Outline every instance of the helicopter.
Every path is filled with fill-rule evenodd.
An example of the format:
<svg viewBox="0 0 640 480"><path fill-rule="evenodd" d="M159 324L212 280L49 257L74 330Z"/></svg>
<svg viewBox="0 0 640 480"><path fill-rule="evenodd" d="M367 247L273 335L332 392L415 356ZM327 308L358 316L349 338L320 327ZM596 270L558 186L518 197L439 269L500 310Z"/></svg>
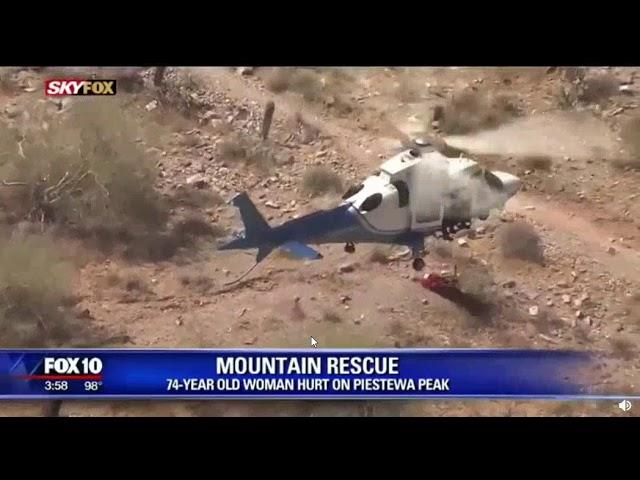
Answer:
<svg viewBox="0 0 640 480"><path fill-rule="evenodd" d="M314 260L323 258L322 254L310 246L333 243L344 243L345 252L353 253L358 243L375 243L404 245L410 249L413 269L420 272L424 267L425 239L430 236L439 236L450 241L453 234L462 229L469 228L473 219L486 220L493 209L502 209L508 199L515 195L522 185L520 179L510 173L482 168L477 162L461 156L457 158L448 157L432 148L413 147L403 150L382 163L377 171L358 184L350 187L344 194L341 201L335 208L317 211L273 227L268 224L246 192L233 197L231 203L239 209L244 228L244 233L218 248L222 250L257 249L256 266L274 250L279 248L300 259Z"/></svg>

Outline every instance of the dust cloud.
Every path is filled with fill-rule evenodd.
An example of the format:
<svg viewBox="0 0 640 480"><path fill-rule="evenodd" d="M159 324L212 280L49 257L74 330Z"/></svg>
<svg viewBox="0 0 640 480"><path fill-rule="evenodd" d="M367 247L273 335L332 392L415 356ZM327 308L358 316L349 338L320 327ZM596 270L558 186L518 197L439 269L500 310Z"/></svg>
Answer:
<svg viewBox="0 0 640 480"><path fill-rule="evenodd" d="M493 130L488 130L465 135L452 135L445 138L446 143L453 147L477 154L525 156L543 155L554 156L568 156L575 159L593 158L595 154L601 156L620 156L620 146L615 135L604 122L586 112L569 114L544 114L516 120Z"/></svg>

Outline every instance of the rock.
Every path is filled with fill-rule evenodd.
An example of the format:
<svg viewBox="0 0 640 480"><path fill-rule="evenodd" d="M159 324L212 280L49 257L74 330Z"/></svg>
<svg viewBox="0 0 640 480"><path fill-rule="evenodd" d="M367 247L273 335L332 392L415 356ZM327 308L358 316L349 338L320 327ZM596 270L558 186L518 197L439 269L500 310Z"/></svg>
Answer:
<svg viewBox="0 0 640 480"><path fill-rule="evenodd" d="M266 203L265 201L265 206L274 209L278 209L281 207L274 202L268 201Z"/></svg>
<svg viewBox="0 0 640 480"><path fill-rule="evenodd" d="M352 300L350 296L346 295L341 295L340 298L341 303L345 304L346 303Z"/></svg>
<svg viewBox="0 0 640 480"><path fill-rule="evenodd" d="M568 283L564 281L559 281L561 282L557 282L556 285L559 288L568 288L569 286L569 284Z"/></svg>
<svg viewBox="0 0 640 480"><path fill-rule="evenodd" d="M573 305L574 307L579 309L581 307L583 302L579 299L577 299L573 301Z"/></svg>
<svg viewBox="0 0 640 480"><path fill-rule="evenodd" d="M610 247L607 248L606 252L611 255L615 255L617 252L615 248L610 246Z"/></svg>
<svg viewBox="0 0 640 480"><path fill-rule="evenodd" d="M183 321L181 319L177 319L175 322L176 326L181 326L183 325Z"/></svg>
<svg viewBox="0 0 640 480"><path fill-rule="evenodd" d="M356 263L344 263L346 264L342 264L339 268L339 272L342 273L348 273L353 272L358 264Z"/></svg>
<svg viewBox="0 0 640 480"><path fill-rule="evenodd" d="M581 310L577 310L575 313L575 317L579 319L581 319L583 316L583 312Z"/></svg>
<svg viewBox="0 0 640 480"><path fill-rule="evenodd" d="M487 227L481 226L475 229L476 233L480 235L484 234L486 232L486 228Z"/></svg>
<svg viewBox="0 0 640 480"><path fill-rule="evenodd" d="M502 284L502 287L507 288L513 288L516 286L516 282L514 280L510 280L505 282Z"/></svg>
<svg viewBox="0 0 640 480"><path fill-rule="evenodd" d="M156 109L158 105L158 101L156 100L154 100L145 105L145 109L150 112Z"/></svg>
<svg viewBox="0 0 640 480"><path fill-rule="evenodd" d="M529 315L536 317L539 313L539 307L537 306L531 306L528 310Z"/></svg>
<svg viewBox="0 0 640 480"><path fill-rule="evenodd" d="M592 320L590 316L586 316L582 321L583 325L588 326L592 326Z"/></svg>
<svg viewBox="0 0 640 480"><path fill-rule="evenodd" d="M562 300L564 304L570 304L571 302L571 296L566 294L562 295Z"/></svg>
<svg viewBox="0 0 640 480"><path fill-rule="evenodd" d="M524 209L530 211L535 210L535 206L525 206Z"/></svg>
<svg viewBox="0 0 640 480"><path fill-rule="evenodd" d="M94 318L91 313L89 309L84 309L76 315L76 318L81 319L92 319Z"/></svg>
<svg viewBox="0 0 640 480"><path fill-rule="evenodd" d="M558 342L557 340L553 339L550 337L543 334L539 334L539 337L544 340L550 343L557 344Z"/></svg>
<svg viewBox="0 0 640 480"><path fill-rule="evenodd" d="M252 75L254 71L255 67L237 67L236 70L238 74L243 75Z"/></svg>
<svg viewBox="0 0 640 480"><path fill-rule="evenodd" d="M257 337L252 337L252 338L245 340L244 343L246 345L250 345L254 344L257 340Z"/></svg>
<svg viewBox="0 0 640 480"><path fill-rule="evenodd" d="M195 174L187 178L186 182L188 185L192 185L199 189L202 189L207 187L208 186L208 182L203 175L199 174Z"/></svg>
<svg viewBox="0 0 640 480"><path fill-rule="evenodd" d="M10 104L6 106L4 111L8 118L16 118L21 112L20 108L14 104Z"/></svg>
<svg viewBox="0 0 640 480"><path fill-rule="evenodd" d="M422 304L425 305L429 305L429 300L425 298L423 299L422 300Z"/></svg>
<svg viewBox="0 0 640 480"><path fill-rule="evenodd" d="M458 245L461 247L468 247L468 242L465 238L461 238L457 240Z"/></svg>
<svg viewBox="0 0 640 480"><path fill-rule="evenodd" d="M546 303L547 307L551 307L555 305L554 304L553 300L548 300Z"/></svg>

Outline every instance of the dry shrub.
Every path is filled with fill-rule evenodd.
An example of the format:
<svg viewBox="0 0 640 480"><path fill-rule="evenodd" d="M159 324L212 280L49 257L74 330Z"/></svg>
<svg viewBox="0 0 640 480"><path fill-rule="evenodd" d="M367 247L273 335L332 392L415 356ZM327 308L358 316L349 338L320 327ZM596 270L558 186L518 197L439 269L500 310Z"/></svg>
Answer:
<svg viewBox="0 0 640 480"><path fill-rule="evenodd" d="M606 103L610 97L618 93L620 83L614 76L606 74L603 74L585 79L582 84L580 93L578 97L580 101L588 103Z"/></svg>
<svg viewBox="0 0 640 480"><path fill-rule="evenodd" d="M508 97L503 95L492 97L481 91L465 90L453 95L443 109L439 127L446 134L464 134L479 130L495 128L518 115L518 109L514 101Z"/></svg>
<svg viewBox="0 0 640 480"><path fill-rule="evenodd" d="M560 67L560 70L564 79L569 82L574 82L577 80L582 81L586 74L586 67Z"/></svg>
<svg viewBox="0 0 640 480"><path fill-rule="evenodd" d="M168 260L175 256L181 247L186 246L181 243L181 239L169 233L160 233L154 232L146 235L137 236L133 241L128 243L123 252L124 258L128 260L138 260L155 262Z"/></svg>
<svg viewBox="0 0 640 480"><path fill-rule="evenodd" d="M289 89L291 78L293 75L293 70L289 68L280 68L273 71L266 77L265 82L266 85L269 90L275 93L281 93L286 91Z"/></svg>
<svg viewBox="0 0 640 480"><path fill-rule="evenodd" d="M544 262L544 250L539 236L535 230L530 224L522 222L518 222L506 225L500 230L498 238L501 251L505 257L516 258L540 264Z"/></svg>
<svg viewBox="0 0 640 480"><path fill-rule="evenodd" d="M390 263L391 252L391 248L387 247L377 246L370 252L369 259L372 263L376 263L384 265Z"/></svg>
<svg viewBox="0 0 640 480"><path fill-rule="evenodd" d="M14 93L17 89L17 85L14 76L14 72L12 68L2 67L0 70L0 93L10 94Z"/></svg>
<svg viewBox="0 0 640 480"><path fill-rule="evenodd" d="M326 167L319 166L306 169L303 176L303 189L309 194L314 197L323 195L329 193L340 193L343 188L341 179L335 172Z"/></svg>
<svg viewBox="0 0 640 480"><path fill-rule="evenodd" d="M209 109L206 99L199 95L200 90L198 82L188 70L182 69L175 70L170 68L163 77L163 81L159 87L158 92L160 96L159 100L164 105L178 111L184 118L197 120L201 113Z"/></svg>
<svg viewBox="0 0 640 480"><path fill-rule="evenodd" d="M322 318L324 322L337 323L342 323L343 321L342 317L340 315L333 311L325 311Z"/></svg>
<svg viewBox="0 0 640 480"><path fill-rule="evenodd" d="M532 81L538 81L546 77L547 67L495 67L494 71L498 78L503 81L509 81L518 78L526 78Z"/></svg>
<svg viewBox="0 0 640 480"><path fill-rule="evenodd" d="M351 98L347 96L347 92L352 91L352 87L353 77L343 68L332 68L326 69L322 72L323 76L321 83L325 83L322 89L323 104L328 108L336 115L340 117L347 117L362 110L360 105Z"/></svg>
<svg viewBox="0 0 640 480"><path fill-rule="evenodd" d="M618 358L627 361L632 360L636 358L636 348L635 343L626 338L620 337L610 338L609 340L612 354L614 358Z"/></svg>
<svg viewBox="0 0 640 480"><path fill-rule="evenodd" d="M210 224L206 219L199 217L191 216L176 223L173 228L173 232L176 236L181 237L191 236L194 237L204 236L209 237L217 237L225 234L224 229L217 225Z"/></svg>
<svg viewBox="0 0 640 480"><path fill-rule="evenodd" d="M29 113L29 119L0 137L0 146L5 154L5 160L0 170L0 176L5 180L25 183L24 187L11 187L25 200L24 211L33 220L52 222L85 231L93 228L137 232L162 228L168 217L168 212L154 186L156 175L155 168L137 144L137 129L115 101L93 100L84 99L74 103L67 114L53 116L46 109L46 104L37 104Z"/></svg>
<svg viewBox="0 0 640 480"><path fill-rule="evenodd" d="M134 274L126 278L124 283L124 287L127 292L148 293L150 289L146 281L137 275Z"/></svg>
<svg viewBox="0 0 640 480"><path fill-rule="evenodd" d="M276 163L276 159L268 146L246 135L236 133L227 137L218 144L218 152L222 159L237 162L243 162L248 165L253 165L264 170L268 170Z"/></svg>
<svg viewBox="0 0 640 480"><path fill-rule="evenodd" d="M521 159L520 162L521 166L526 169L529 170L550 171L553 164L552 159L548 156L528 156Z"/></svg>
<svg viewBox="0 0 640 480"><path fill-rule="evenodd" d="M281 93L286 91L290 91L301 94L305 100L312 101L318 100L322 97L323 87L322 83L318 75L313 71L309 69L285 68L278 68L268 75L265 81L267 88L275 93Z"/></svg>
<svg viewBox="0 0 640 480"><path fill-rule="evenodd" d="M421 100L421 88L419 84L415 81L410 78L405 74L399 80L398 85L394 92L396 96L401 102L406 103L413 103L417 102Z"/></svg>
<svg viewBox="0 0 640 480"><path fill-rule="evenodd" d="M322 96L323 86L318 75L311 71L307 70L301 70L296 72L296 73L291 80L290 85L290 89L302 95L305 100L310 101L314 101L319 100Z"/></svg>
<svg viewBox="0 0 640 480"><path fill-rule="evenodd" d="M197 291L202 294L209 292L214 286L213 280L209 277L201 274L197 275L190 275L187 274L180 276L180 281L183 286L188 287Z"/></svg>
<svg viewBox="0 0 640 480"><path fill-rule="evenodd" d="M210 224L198 218L193 217L177 222L169 231L152 231L130 238L123 253L125 258L129 260L139 260L155 262L169 260L180 252L198 245L197 238L218 238L226 234L224 227L214 224Z"/></svg>
<svg viewBox="0 0 640 480"><path fill-rule="evenodd" d="M75 267L61 257L61 251L53 244L51 239L44 236L28 236L0 242L0 324L0 344L4 347L41 347L58 346L74 338L90 338L89 329L85 321L78 321L65 306L66 299L72 296L71 287Z"/></svg>
<svg viewBox="0 0 640 480"><path fill-rule="evenodd" d="M121 284L123 280L121 276L116 272L111 272L105 276L104 280L104 284L108 287L113 287L117 286Z"/></svg>
<svg viewBox="0 0 640 480"><path fill-rule="evenodd" d="M620 131L620 137L625 145L629 155L628 159L617 161L615 164L620 167L640 168L640 116L635 116L630 118L622 124Z"/></svg>
<svg viewBox="0 0 640 480"><path fill-rule="evenodd" d="M170 199L171 203L176 206L178 205L195 208L202 208L219 206L225 203L224 199L217 191L206 190L194 188L189 188L192 186L183 186L176 189L174 194Z"/></svg>

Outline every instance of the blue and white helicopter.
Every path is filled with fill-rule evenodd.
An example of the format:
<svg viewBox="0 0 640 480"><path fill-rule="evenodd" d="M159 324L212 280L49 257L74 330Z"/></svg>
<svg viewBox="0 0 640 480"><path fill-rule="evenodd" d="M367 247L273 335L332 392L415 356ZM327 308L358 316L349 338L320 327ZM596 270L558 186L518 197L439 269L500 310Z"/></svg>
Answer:
<svg viewBox="0 0 640 480"><path fill-rule="evenodd" d="M346 252L353 253L357 243L379 243L404 245L411 249L414 270L424 269L425 237L439 235L448 240L458 230L470 227L472 218L487 219L492 209L502 209L507 200L519 190L522 181L512 174L484 169L476 162L466 158L449 158L431 148L416 148L405 150L384 162L376 173L359 184L348 189L339 205L332 209L318 211L273 227L268 224L246 193L238 194L231 202L239 209L245 233L220 247L221 250L257 249L256 265L266 258L274 249L280 248L301 259L319 259L323 256L308 244L344 243Z"/></svg>

